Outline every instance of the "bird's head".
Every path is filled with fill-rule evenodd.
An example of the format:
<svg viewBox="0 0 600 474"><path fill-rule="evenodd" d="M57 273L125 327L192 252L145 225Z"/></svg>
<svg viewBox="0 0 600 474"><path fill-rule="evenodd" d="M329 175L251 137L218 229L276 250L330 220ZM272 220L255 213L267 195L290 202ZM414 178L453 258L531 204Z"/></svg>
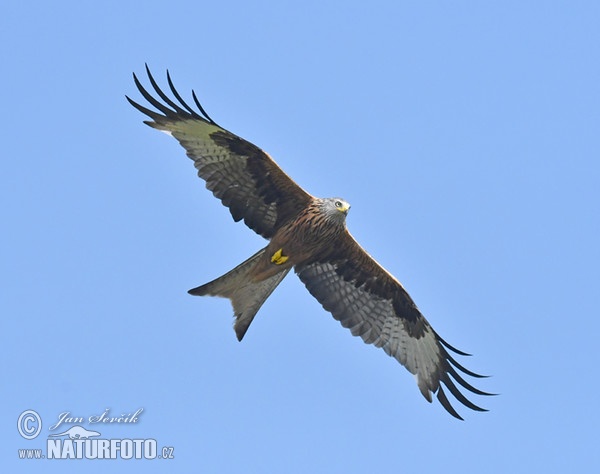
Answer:
<svg viewBox="0 0 600 474"><path fill-rule="evenodd" d="M323 200L323 209L327 216L337 221L345 221L345 218L351 206L348 202L340 198L327 198Z"/></svg>

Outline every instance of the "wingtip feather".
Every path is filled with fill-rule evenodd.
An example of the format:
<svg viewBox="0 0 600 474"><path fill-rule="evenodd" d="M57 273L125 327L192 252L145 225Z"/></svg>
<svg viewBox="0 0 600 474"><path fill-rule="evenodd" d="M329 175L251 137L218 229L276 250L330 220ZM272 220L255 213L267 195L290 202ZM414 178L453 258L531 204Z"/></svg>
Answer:
<svg viewBox="0 0 600 474"><path fill-rule="evenodd" d="M444 391L440 385L437 392L437 398L440 403L447 412L459 420L464 421L464 420L458 413L450 403Z"/></svg>

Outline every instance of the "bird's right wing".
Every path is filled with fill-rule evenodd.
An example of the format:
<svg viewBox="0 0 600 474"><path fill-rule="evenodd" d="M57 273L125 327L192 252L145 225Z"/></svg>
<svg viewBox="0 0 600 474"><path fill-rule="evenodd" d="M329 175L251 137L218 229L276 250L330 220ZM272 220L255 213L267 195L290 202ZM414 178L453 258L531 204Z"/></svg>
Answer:
<svg viewBox="0 0 600 474"><path fill-rule="evenodd" d="M134 81L141 94L157 111L144 107L127 97L128 101L137 109L153 120L144 122L152 127L170 134L178 140L194 163L200 177L206 181L206 186L230 211L235 221L244 220L246 225L265 238L270 238L283 222L294 216L308 204L312 197L284 173L269 155L253 144L220 127L206 114L193 92L193 98L198 110L195 110L186 104L174 87L167 72L168 83L174 100L162 92L146 66L147 73L152 87L160 100L150 94L141 84L134 73Z"/></svg>
<svg viewBox="0 0 600 474"><path fill-rule="evenodd" d="M467 355L445 342L434 330L419 310L409 295L398 281L382 267L358 244L348 232L344 232L338 241L332 243L310 261L296 266L295 271L310 292L344 327L349 328L353 335L361 337L364 342L381 348L407 368L416 377L418 386L424 397L431 402L433 392L448 412L457 418L462 419L450 403L442 387L442 383L456 399L468 408L479 411L486 411L469 401L454 382L471 392L480 395L491 395L474 387L464 380L460 372L473 377L482 377L461 366L449 353L454 352L461 355Z"/></svg>

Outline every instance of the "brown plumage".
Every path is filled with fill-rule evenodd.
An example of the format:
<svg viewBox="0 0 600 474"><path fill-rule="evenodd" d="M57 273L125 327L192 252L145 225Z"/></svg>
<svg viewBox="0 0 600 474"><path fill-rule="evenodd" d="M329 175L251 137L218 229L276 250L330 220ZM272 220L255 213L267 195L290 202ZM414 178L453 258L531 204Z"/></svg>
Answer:
<svg viewBox="0 0 600 474"><path fill-rule="evenodd" d="M185 103L175 88L167 72L167 81L174 100L162 91L146 67L150 84L160 99L155 98L143 87L134 74L134 81L141 94L156 110L149 109L126 97L132 105L153 120L144 122L152 127L167 132L178 140L194 163L207 188L228 207L235 221L244 220L246 225L270 241L267 246L229 272L213 281L188 291L193 295L209 295L230 298L234 309L236 335L241 341L259 308L292 268L313 296L345 327L368 343L381 348L389 355L395 358L415 376L421 392L430 403L434 392L445 409L455 417L462 419L449 402L442 385L463 405L476 411L485 411L467 399L454 383L477 395L489 395L466 382L459 372L475 377L482 377L461 366L448 351L467 356L445 342L433 329L400 283L371 257L354 239L346 229L346 216L351 206L341 198L316 198L307 193L279 168L269 155L254 145L217 125L206 113L192 92L197 111Z"/></svg>

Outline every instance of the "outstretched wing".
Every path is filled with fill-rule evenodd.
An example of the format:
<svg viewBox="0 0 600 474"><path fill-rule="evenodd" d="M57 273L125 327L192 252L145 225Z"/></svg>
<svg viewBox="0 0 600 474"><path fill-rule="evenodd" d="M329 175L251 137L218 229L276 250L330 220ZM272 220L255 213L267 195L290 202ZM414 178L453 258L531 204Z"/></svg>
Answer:
<svg viewBox="0 0 600 474"><path fill-rule="evenodd" d="M453 359L449 352L467 355L448 344L436 333L399 282L376 262L353 238L349 233L345 232L340 236L340 241L328 246L328 250L306 263L295 268L296 272L309 291L344 327L349 328L354 336L360 336L364 342L381 348L389 355L395 358L416 377L419 389L428 401L432 402L432 393L436 393L439 401L448 412L457 418L462 419L450 403L442 387L442 383L455 398L468 408L479 411L487 411L470 402L459 390L455 382L470 392L480 395L492 395L477 389L464 380L458 372L474 377L483 377L466 369Z"/></svg>
<svg viewBox="0 0 600 474"><path fill-rule="evenodd" d="M128 102L153 120L144 122L154 128L167 132L177 139L186 150L189 157L193 160L199 176L206 181L206 186L230 211L235 221L244 220L246 225L265 238L270 238L283 222L294 216L309 203L311 196L282 171L269 155L253 144L220 127L206 113L192 92L197 111L186 104L174 87L167 71L168 84L174 99L166 95L159 87L146 66L149 81L158 98L151 95L141 84L134 73L134 81L141 94L157 111L144 107L127 97Z"/></svg>

